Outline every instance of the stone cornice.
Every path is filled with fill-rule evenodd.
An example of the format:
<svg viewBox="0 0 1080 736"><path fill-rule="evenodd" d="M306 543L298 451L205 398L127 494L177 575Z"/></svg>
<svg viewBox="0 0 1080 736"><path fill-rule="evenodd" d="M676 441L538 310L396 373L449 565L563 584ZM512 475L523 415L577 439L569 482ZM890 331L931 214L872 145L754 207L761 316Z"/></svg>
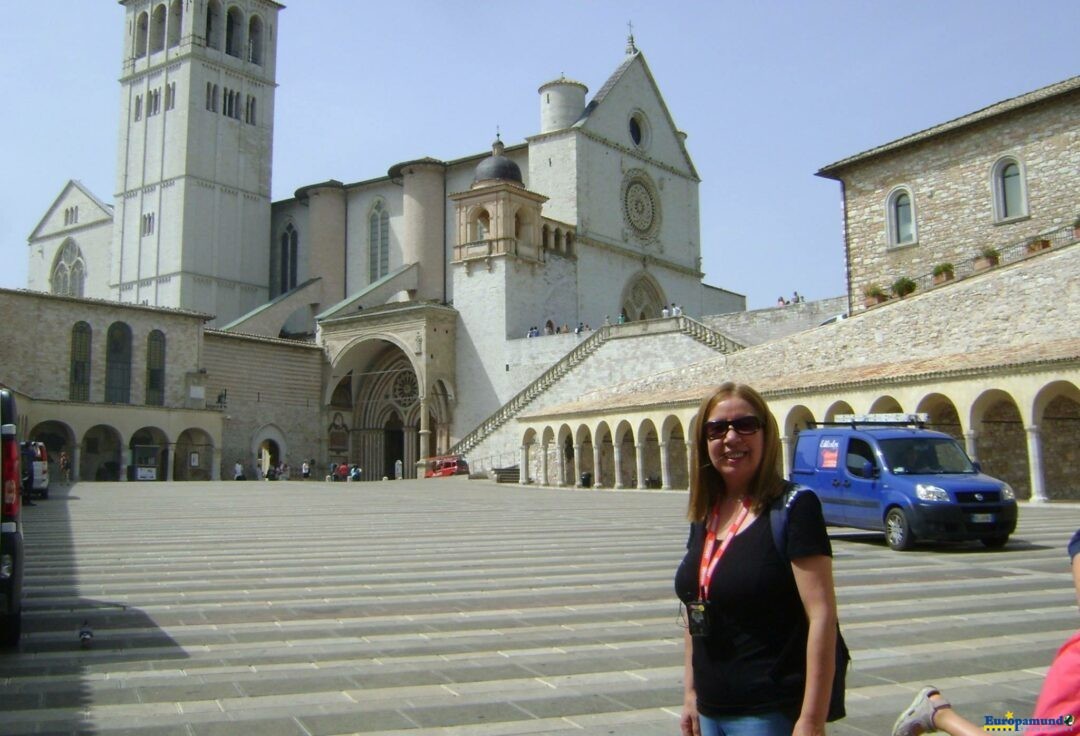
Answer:
<svg viewBox="0 0 1080 736"><path fill-rule="evenodd" d="M650 253L638 251L586 235L577 233L575 239L578 244L584 243L590 246L606 250L639 262L644 258L646 262L700 279L705 275L699 270L677 264Z"/></svg>

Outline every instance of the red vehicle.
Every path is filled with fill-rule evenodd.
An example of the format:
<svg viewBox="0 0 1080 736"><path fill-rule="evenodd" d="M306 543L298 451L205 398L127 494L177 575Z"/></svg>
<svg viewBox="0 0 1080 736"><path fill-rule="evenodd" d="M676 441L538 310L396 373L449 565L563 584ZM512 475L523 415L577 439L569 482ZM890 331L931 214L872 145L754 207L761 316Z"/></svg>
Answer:
<svg viewBox="0 0 1080 736"><path fill-rule="evenodd" d="M460 474L469 475L469 469L468 464L463 456L456 455L427 458L427 469L425 472L425 477L447 477Z"/></svg>
<svg viewBox="0 0 1080 736"><path fill-rule="evenodd" d="M2 483L0 497L0 580L0 645L13 646L18 643L21 631L22 586L23 580L23 531L21 515L21 492L20 447L16 437L17 419L14 395L7 389L0 388L0 479Z"/></svg>

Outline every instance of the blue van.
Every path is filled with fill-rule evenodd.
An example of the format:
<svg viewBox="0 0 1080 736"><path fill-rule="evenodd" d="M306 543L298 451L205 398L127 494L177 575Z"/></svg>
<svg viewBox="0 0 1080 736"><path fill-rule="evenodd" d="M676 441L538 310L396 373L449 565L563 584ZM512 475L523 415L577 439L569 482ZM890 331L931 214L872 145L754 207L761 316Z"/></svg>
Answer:
<svg viewBox="0 0 1080 736"><path fill-rule="evenodd" d="M827 524L885 532L886 543L894 550L909 550L917 540L952 541L980 540L988 548L1002 548L1017 526L1017 506L1013 490L1007 483L983 474L955 439L943 433L926 429L917 414L899 421L856 420L814 425L798 434L790 479L813 490L820 499Z"/></svg>

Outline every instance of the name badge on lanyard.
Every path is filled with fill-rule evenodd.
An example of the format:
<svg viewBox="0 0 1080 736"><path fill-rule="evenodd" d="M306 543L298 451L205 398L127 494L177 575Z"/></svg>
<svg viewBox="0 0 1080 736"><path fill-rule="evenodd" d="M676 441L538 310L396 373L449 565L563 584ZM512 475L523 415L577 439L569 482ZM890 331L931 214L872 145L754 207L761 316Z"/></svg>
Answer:
<svg viewBox="0 0 1080 736"><path fill-rule="evenodd" d="M717 547L716 542L715 523L708 524L708 529L702 552L699 568L699 595L696 600L686 603L688 629L691 636L696 637L708 636L711 626L711 620L708 597L711 581L720 560L749 513L750 507L748 500L744 498L742 502L742 508L730 526L725 537Z"/></svg>

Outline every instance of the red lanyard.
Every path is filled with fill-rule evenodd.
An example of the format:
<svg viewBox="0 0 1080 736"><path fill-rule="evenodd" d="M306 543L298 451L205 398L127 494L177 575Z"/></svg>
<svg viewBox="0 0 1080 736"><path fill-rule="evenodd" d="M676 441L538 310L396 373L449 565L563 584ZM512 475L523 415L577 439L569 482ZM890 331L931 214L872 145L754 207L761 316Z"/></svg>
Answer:
<svg viewBox="0 0 1080 736"><path fill-rule="evenodd" d="M742 502L742 509L733 521L718 549L713 553L713 547L716 543L715 518L710 520L699 566L699 594L701 600L708 600L709 588L715 570L721 558L749 513L750 507L749 501L745 497ZM707 566L705 560L709 560Z"/></svg>

